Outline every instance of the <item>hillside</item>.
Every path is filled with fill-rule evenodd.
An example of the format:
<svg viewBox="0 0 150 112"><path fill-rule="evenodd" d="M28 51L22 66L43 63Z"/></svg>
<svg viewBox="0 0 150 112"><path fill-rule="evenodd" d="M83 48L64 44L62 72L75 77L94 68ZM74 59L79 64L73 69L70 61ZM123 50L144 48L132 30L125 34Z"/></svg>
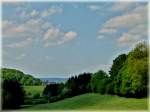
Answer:
<svg viewBox="0 0 150 112"><path fill-rule="evenodd" d="M89 93L91 94L86 94L77 96L70 98L64 99L64 100L52 103L44 104L39 104L34 106L23 108L22 110L56 110L75 110L146 110L148 109L147 98L138 99L132 98L127 98L115 96L109 95L104 95Z"/></svg>
<svg viewBox="0 0 150 112"><path fill-rule="evenodd" d="M40 79L36 78L35 79L32 75L26 74L19 70L7 68L3 68L1 69L2 77L3 80L8 79L13 79L18 81L23 85L41 85L42 83L42 81Z"/></svg>

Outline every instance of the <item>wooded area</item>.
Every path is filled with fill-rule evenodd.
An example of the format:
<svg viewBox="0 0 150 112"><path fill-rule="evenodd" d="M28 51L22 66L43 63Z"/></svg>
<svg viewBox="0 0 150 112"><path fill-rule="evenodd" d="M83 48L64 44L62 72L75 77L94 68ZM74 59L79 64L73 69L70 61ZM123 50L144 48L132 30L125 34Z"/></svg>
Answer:
<svg viewBox="0 0 150 112"><path fill-rule="evenodd" d="M128 54L121 54L113 60L113 63L108 75L104 70L100 70L95 73L82 73L78 75L73 76L68 79L66 83L53 83L46 85L46 86L42 93L42 96L38 95L33 97L41 99L37 102L40 103L53 102L64 99L70 97L83 94L86 93L93 93L108 94L121 96L126 97L133 97L138 98L147 97L148 87L148 47L146 43L144 42L145 43L141 43L137 44L135 48L131 50ZM18 108L23 104L25 104L25 101L27 97L27 95L23 89L23 86L28 85L42 85L42 84L41 80L35 78L30 75L27 75L22 72L18 70L12 69L2 68L2 105L3 109L11 109ZM29 99L32 100L33 98Z"/></svg>

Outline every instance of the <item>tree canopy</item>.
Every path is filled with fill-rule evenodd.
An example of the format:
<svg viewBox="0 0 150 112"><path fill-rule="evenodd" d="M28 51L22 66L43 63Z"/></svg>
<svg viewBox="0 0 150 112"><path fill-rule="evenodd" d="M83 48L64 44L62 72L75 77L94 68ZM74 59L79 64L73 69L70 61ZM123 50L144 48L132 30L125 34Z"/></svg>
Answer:
<svg viewBox="0 0 150 112"><path fill-rule="evenodd" d="M24 74L24 73L20 71L15 69L3 68L1 69L2 75L2 80L10 80L10 79L19 81L22 85L41 85L42 83L42 81L40 79L36 78L35 78L32 76L28 74Z"/></svg>

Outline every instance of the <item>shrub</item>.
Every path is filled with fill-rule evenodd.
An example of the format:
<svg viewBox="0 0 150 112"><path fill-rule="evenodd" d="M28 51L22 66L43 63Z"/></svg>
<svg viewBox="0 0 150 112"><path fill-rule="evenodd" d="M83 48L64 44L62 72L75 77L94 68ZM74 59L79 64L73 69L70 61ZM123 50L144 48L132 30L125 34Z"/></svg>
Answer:
<svg viewBox="0 0 150 112"><path fill-rule="evenodd" d="M35 93L34 95L33 93L33 99L37 99L40 98L40 94L39 93Z"/></svg>

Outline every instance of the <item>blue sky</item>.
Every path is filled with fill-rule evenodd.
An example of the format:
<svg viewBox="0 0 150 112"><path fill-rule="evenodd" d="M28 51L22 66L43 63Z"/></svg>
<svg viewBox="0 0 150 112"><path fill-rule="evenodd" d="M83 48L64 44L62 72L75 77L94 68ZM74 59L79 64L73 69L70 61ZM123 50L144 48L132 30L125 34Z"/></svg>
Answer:
<svg viewBox="0 0 150 112"><path fill-rule="evenodd" d="M86 2L82 3L74 2L42 2L12 2L6 2L2 4L2 51L3 49L2 62L3 60L2 66L5 67L15 68L23 71L26 73L32 74L37 77L67 77L71 75L76 75L83 72L95 72L100 69L104 70L108 72L111 66L113 60L118 54L122 53L126 53L137 43L144 40L148 41L148 14L147 16L148 7L147 3L141 2Z"/></svg>

